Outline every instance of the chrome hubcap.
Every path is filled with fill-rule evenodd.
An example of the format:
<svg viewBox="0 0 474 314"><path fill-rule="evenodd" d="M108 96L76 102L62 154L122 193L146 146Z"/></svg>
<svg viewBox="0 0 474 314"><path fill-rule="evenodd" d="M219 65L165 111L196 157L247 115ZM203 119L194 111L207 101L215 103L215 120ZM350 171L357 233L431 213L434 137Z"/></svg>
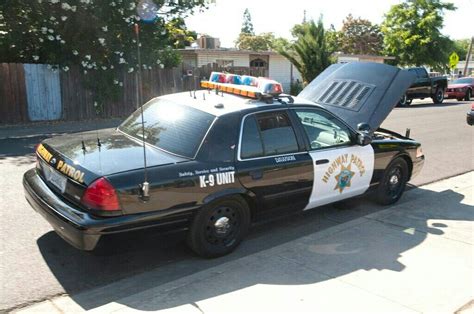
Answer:
<svg viewBox="0 0 474 314"><path fill-rule="evenodd" d="M398 176L394 175L392 176L391 176L389 181L391 185L395 185L397 184L399 180Z"/></svg>
<svg viewBox="0 0 474 314"><path fill-rule="evenodd" d="M230 219L227 217L219 217L221 218L217 219L215 223L214 222L215 232L218 234L226 234L229 230L231 226L230 223Z"/></svg>

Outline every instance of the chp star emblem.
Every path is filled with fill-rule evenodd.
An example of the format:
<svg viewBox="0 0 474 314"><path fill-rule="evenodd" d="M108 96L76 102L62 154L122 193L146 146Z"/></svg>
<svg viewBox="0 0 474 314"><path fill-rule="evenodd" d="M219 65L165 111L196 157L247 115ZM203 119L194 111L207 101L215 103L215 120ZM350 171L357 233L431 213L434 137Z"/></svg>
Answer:
<svg viewBox="0 0 474 314"><path fill-rule="evenodd" d="M350 164L346 167L345 168L342 164L341 166L341 170L339 174L335 176L337 183L334 189L334 190L338 189L341 194L342 192L346 187L350 187L351 185L351 180L355 173L356 172L351 171L351 164Z"/></svg>

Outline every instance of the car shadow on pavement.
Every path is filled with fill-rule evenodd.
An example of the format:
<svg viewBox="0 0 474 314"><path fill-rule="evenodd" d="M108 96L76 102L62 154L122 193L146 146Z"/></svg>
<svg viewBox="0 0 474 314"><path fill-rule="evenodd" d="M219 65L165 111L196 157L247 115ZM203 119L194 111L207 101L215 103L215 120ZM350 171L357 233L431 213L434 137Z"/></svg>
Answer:
<svg viewBox="0 0 474 314"><path fill-rule="evenodd" d="M305 285L325 281L360 270L389 270L400 273L406 267L399 259L403 253L421 244L430 234L441 235L450 232L449 221L474 221L473 207L462 203L464 196L452 190L438 192L417 188L406 194L393 210L384 211L387 207L376 206L362 197L332 206L327 206L267 223L254 226L249 236L233 254L216 259L200 259L182 244L183 234L155 236L143 234L124 235L104 243L104 248L95 253L81 252L69 246L53 232L48 233L36 240L42 255L55 277L74 301L86 310L93 309L111 302L118 302L134 309L149 311L165 309L198 302L259 284L278 285ZM151 289L152 303L128 297ZM196 276L191 282L186 276ZM282 245L293 240L292 245ZM372 232L366 232L369 225ZM212 268L213 276L208 273Z"/></svg>

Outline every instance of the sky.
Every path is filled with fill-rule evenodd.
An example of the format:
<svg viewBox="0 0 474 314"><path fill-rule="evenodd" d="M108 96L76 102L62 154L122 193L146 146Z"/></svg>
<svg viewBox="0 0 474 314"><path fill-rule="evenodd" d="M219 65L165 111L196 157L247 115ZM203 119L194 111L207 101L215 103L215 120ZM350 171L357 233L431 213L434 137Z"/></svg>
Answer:
<svg viewBox="0 0 474 314"><path fill-rule="evenodd" d="M189 29L215 37L220 39L222 47L234 47L234 42L240 32L243 13L246 7L250 10L255 33L272 32L277 36L291 38L290 30L294 25L302 22L305 9L307 19L318 19L321 14L326 28L333 24L337 30L341 27L343 19L350 13L355 17L365 18L376 24L382 23L384 14L389 10L392 5L400 3L400 0L315 0L215 0L215 3L210 5L210 9L203 12L197 12L192 16L186 18L186 23ZM442 33L453 39L469 38L474 35L474 0L450 0L458 9L454 11L449 11L445 13L444 27Z"/></svg>

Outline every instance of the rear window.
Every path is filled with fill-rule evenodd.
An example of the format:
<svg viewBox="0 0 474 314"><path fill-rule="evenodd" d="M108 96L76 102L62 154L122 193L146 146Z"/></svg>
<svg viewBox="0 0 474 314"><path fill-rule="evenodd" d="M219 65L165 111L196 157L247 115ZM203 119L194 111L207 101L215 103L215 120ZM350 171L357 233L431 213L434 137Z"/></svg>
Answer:
<svg viewBox="0 0 474 314"><path fill-rule="evenodd" d="M146 142L168 152L193 159L203 139L215 117L212 115L194 108L179 104L163 99L155 99L144 105L143 109L144 117L144 130ZM140 140L142 139L142 129L141 112L139 108L119 126L119 130L127 134Z"/></svg>

